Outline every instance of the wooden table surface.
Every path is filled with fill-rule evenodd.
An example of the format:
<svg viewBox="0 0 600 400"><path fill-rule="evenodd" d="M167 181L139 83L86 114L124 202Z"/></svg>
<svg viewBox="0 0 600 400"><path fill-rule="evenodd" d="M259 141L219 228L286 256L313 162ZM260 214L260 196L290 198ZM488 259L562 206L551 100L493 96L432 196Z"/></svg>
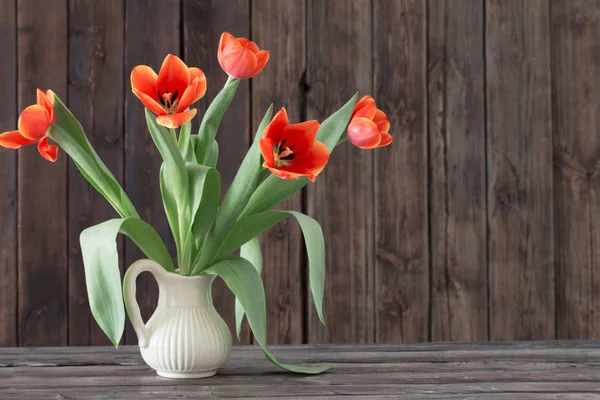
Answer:
<svg viewBox="0 0 600 400"><path fill-rule="evenodd" d="M336 370L320 375L308 376L282 372L264 359L260 349L248 346L235 348L228 362L215 377L193 380L172 380L158 377L143 362L136 347L123 347L118 350L106 347L0 348L0 399L28 398L61 399L95 398L102 399L126 399L237 398L326 398L341 396L402 399L484 399L498 400L537 399L600 399L600 342L556 342L482 343L437 343L402 345L377 345L273 346L274 353L282 360L295 363L336 364Z"/></svg>

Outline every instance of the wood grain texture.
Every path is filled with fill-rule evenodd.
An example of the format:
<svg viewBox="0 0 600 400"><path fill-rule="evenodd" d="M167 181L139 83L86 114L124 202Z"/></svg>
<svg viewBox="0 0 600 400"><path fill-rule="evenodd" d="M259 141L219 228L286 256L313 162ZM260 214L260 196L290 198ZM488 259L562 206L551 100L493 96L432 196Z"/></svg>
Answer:
<svg viewBox="0 0 600 400"><path fill-rule="evenodd" d="M354 147L348 142L336 149L323 173L318 176L316 183L307 186L307 212L322 225L326 244L326 273L324 307L326 326L320 324L311 300L308 311L308 342L364 343L374 340L373 302L373 159L372 153ZM339 1L335 0L308 1L307 23L308 41L307 66L307 118L322 121L341 106L358 90L364 95L372 91L371 43L371 16L367 11L371 2L364 0Z"/></svg>
<svg viewBox="0 0 600 400"><path fill-rule="evenodd" d="M555 327L553 218L552 143L550 92L550 55L548 2L541 0L489 0L486 6L487 128L489 203L490 333L491 340L525 340L554 338Z"/></svg>
<svg viewBox="0 0 600 400"><path fill-rule="evenodd" d="M432 340L484 340L488 337L486 174L484 65L484 3L472 1L455 2L430 0L428 19L428 128L429 141L431 270L432 286L431 302L432 312L431 318Z"/></svg>
<svg viewBox="0 0 600 400"><path fill-rule="evenodd" d="M17 152L7 149L0 149L0 277L0 342L0 346L16 346L18 342L17 313L18 292L17 279ZM0 110L0 125L2 131L16 128L17 106L17 62L16 58L17 46L16 0L0 0L0 35L3 39L0 43L0 97L5 100L3 106Z"/></svg>
<svg viewBox="0 0 600 400"><path fill-rule="evenodd" d="M330 372L316 376L277 373L277 368L267 361L259 348L252 346L241 346L234 349L232 355L216 376L176 383L158 377L144 363L136 347L126 345L118 350L107 347L86 348L80 347L63 348L5 349L0 353L0 398L56 398L60 396L70 398L212 398L217 397L236 398L323 398L343 396L404 399L593 399L597 398L597 379L600 367L594 360L600 355L599 342L563 342L477 343L440 343L401 345L342 346L338 345L316 346L273 346L278 358L298 363L334 363L338 367Z"/></svg>
<svg viewBox="0 0 600 400"><path fill-rule="evenodd" d="M196 134L202 116L227 79L227 75L221 68L217 60L218 43L222 32L227 31L238 37L250 37L250 11L249 0L237 0L227 1L227 5L217 0L183 0L183 24L185 61L191 66L197 66L205 72L207 80L207 94L198 104L198 115L193 127ZM223 194L229 187L249 147L250 127L250 89L248 80L243 80L239 85L236 95L224 117L220 125L217 140L219 144L219 159L217 167L221 175L221 183ZM212 293L215 306L228 325L231 331L235 332L234 296L219 278L213 285ZM250 343L249 329L245 323L240 343ZM234 342L237 343L234 333Z"/></svg>
<svg viewBox="0 0 600 400"><path fill-rule="evenodd" d="M277 0L254 0L252 4L252 39L271 53L269 63L263 72L252 81L252 124L253 130L259 125L268 106L273 103L275 113L282 107L286 108L290 122L295 123L303 120L305 109L304 98L306 63L306 5L304 1L288 2L281 2ZM261 237L261 245L263 253L263 280L265 287L267 302L267 340L269 344L292 344L303 343L304 281L307 267L304 256L303 242L301 231L295 219L291 218L280 223ZM302 194L298 193L276 208L282 209L302 211Z"/></svg>
<svg viewBox="0 0 600 400"><path fill-rule="evenodd" d="M69 95L70 109L79 120L94 148L115 177L122 182L124 136L123 131L124 77L124 0L113 1L71 0L69 14ZM101 344L110 345L109 341L91 315L87 298L84 270L79 241L80 232L88 227L119 216L108 203L81 175L73 163L69 164L69 345ZM119 254L123 254L123 241L119 238Z"/></svg>
<svg viewBox="0 0 600 400"><path fill-rule="evenodd" d="M18 258L19 322L19 344L24 346L33 345L66 345L68 332L67 273L67 155L60 151L56 163L51 163L40 156L35 145L20 150L18 157ZM51 89L59 96L66 101L67 51L67 0L50 2L43 0L19 0L17 4L18 42L18 108L22 110L36 101L36 88ZM40 18L40 15L52 15L52 18Z"/></svg>
<svg viewBox="0 0 600 400"><path fill-rule="evenodd" d="M166 243L175 259L175 247L166 218L159 187L159 171L162 159L148 131L144 114L144 106L128 89L125 99L125 189L142 219L151 224ZM129 75L134 67L141 64L150 66L158 72L165 56L169 53L180 55L180 5L178 0L126 0L126 11L125 72L126 76L125 87L130 89ZM156 307L158 296L158 287L151 274L145 273L138 278L137 289L137 297L144 321L151 315ZM138 259L144 258L143 253L128 239L125 246L125 268ZM135 344L138 340L128 320L127 324L126 343Z"/></svg>
<svg viewBox="0 0 600 400"><path fill-rule="evenodd" d="M392 145L375 151L375 227L367 227L364 234L369 237L375 236L376 336L377 342L426 341L429 335L429 280L427 175L426 34L426 2L417 0L395 1L376 0L374 4L374 72L375 86L374 95L379 107L388 115L392 127L390 131L394 139ZM357 190L368 190L364 187Z"/></svg>
<svg viewBox="0 0 600 400"><path fill-rule="evenodd" d="M600 298L597 294L600 289L600 276L597 271L600 257L600 135L600 58L600 1L574 0L570 1L552 1L550 5L552 26L552 99L554 114L554 173L555 185L554 196L555 204L557 259L556 280L557 334L558 338L600 338Z"/></svg>

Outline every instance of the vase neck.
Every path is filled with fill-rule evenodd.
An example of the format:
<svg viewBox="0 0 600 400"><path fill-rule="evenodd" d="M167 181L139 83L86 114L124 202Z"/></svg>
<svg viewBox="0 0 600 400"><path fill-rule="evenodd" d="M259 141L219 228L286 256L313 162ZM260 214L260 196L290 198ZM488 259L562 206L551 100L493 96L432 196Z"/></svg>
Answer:
<svg viewBox="0 0 600 400"><path fill-rule="evenodd" d="M208 306L212 305L212 300L211 287L215 277L210 275L203 275L190 277L168 272L162 275L158 280L160 294L159 295L159 303L169 308L187 308Z"/></svg>

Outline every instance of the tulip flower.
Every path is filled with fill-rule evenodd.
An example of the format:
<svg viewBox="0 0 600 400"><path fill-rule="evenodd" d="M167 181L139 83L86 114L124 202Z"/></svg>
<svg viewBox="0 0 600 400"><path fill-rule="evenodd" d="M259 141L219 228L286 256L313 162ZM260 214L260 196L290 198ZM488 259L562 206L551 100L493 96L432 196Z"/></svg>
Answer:
<svg viewBox="0 0 600 400"><path fill-rule="evenodd" d="M353 144L362 149L372 149L389 145L392 141L392 137L388 132L390 128L390 123L385 113L376 107L374 99L370 96L364 96L359 100L355 106L352 117L347 129L348 138Z"/></svg>
<svg viewBox="0 0 600 400"><path fill-rule="evenodd" d="M313 182L329 160L329 152L325 144L315 140L320 125L317 121L313 120L295 124L288 124L288 118L286 110L282 108L265 129L263 137L259 142L259 147L264 159L263 166L282 179L290 180L305 176Z"/></svg>
<svg viewBox="0 0 600 400"><path fill-rule="evenodd" d="M0 146L12 149L17 149L22 146L38 144L38 150L41 156L50 161L55 162L57 158L58 147L48 143L48 135L51 124L55 123L54 106L54 93L49 90L45 93L37 88L37 104L27 107L21 114L18 121L18 130L10 131L0 134Z"/></svg>
<svg viewBox="0 0 600 400"><path fill-rule="evenodd" d="M133 93L140 99L144 106L157 115L158 124L170 128L177 128L194 118L197 109L185 110L191 105L203 97L206 92L206 81L205 74L198 68L190 68L177 56L170 54L165 58L158 75L149 66L141 65L134 68L131 74L131 84Z"/></svg>
<svg viewBox="0 0 600 400"><path fill-rule="evenodd" d="M238 79L250 78L255 76L263 70L269 59L269 52L259 49L255 43L245 38L237 38L225 31L220 38L218 49L218 60L222 68L226 72L232 77Z"/></svg>

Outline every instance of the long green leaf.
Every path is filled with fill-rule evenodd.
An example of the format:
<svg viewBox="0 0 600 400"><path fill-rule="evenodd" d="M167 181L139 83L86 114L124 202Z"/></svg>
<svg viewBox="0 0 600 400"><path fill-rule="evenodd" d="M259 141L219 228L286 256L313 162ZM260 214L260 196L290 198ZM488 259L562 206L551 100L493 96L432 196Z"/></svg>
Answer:
<svg viewBox="0 0 600 400"><path fill-rule="evenodd" d="M311 291L317 312L322 323L325 324L322 307L324 292L325 270L325 249L324 236L321 228L317 221L307 215L293 211L270 210L242 218L236 223L227 237L218 255L217 259L223 259L238 248L276 224L282 220L289 217L294 217L301 227L305 241L309 264L309 276Z"/></svg>
<svg viewBox="0 0 600 400"><path fill-rule="evenodd" d="M310 181L305 178L301 178L294 180L285 181L271 174L262 184L260 184L250 199L241 216L246 216L268 210L285 200L304 187ZM317 140L324 142L331 153L340 139L345 132L359 95L355 94L347 103L323 122L320 126L317 136Z"/></svg>
<svg viewBox="0 0 600 400"><path fill-rule="evenodd" d="M192 162L195 158L193 150L191 146L191 121L186 123L180 128L179 133L179 139L177 145L184 160Z"/></svg>
<svg viewBox="0 0 600 400"><path fill-rule="evenodd" d="M204 271L204 273L217 275L221 277L229 288L239 300L247 315L248 321L254 335L255 339L261 347L269 360L281 368L292 372L308 374L318 374L332 368L328 366L298 366L280 363L266 348L266 303L264 289L261 278L254 266L247 260L240 257L234 257L216 263Z"/></svg>
<svg viewBox="0 0 600 400"><path fill-rule="evenodd" d="M146 256L160 264L169 271L174 272L174 266L167 249L158 235L151 226L138 218L133 217L122 219L113 219L86 229L80 234L80 241L85 271L86 284L91 311L99 325L116 347L123 333L125 321L125 314L122 297L121 283L116 238L118 233L122 233L130 237Z"/></svg>
<svg viewBox="0 0 600 400"><path fill-rule="evenodd" d="M241 257L247 260L254 266L260 276L262 269L263 262L259 239L256 237L241 246L240 251L240 257ZM236 333L239 340L240 339L241 331L241 326L245 313L240 301L236 297L235 302Z"/></svg>
<svg viewBox="0 0 600 400"><path fill-rule="evenodd" d="M234 96L240 83L240 79L228 79L221 91L215 98L208 108L205 113L199 129L197 146L196 151L197 160L199 164L206 165L206 157L216 136L220 123Z"/></svg>
<svg viewBox="0 0 600 400"><path fill-rule="evenodd" d="M56 121L52 126L49 136L70 156L82 174L99 193L104 196L121 217L137 217L138 215L132 203L118 182L94 150L86 136L80 123L66 107L59 97L54 95L54 109Z"/></svg>
<svg viewBox="0 0 600 400"><path fill-rule="evenodd" d="M270 121L272 113L272 104L268 109L260 124L251 147L245 157L237 173L218 210L215 222L207 236L198 260L194 265L194 273L198 273L211 264L215 259L224 239L241 214L257 185L261 169L260 159L261 157L258 141L262 138L262 133Z"/></svg>
<svg viewBox="0 0 600 400"><path fill-rule="evenodd" d="M161 195L165 212L171 231L173 235L177 253L178 255L182 254L183 243L177 232L180 232L179 225L178 205L176 200L173 196L172 190L169 190L167 183L167 178L165 170L165 164L163 161L159 173L159 182Z"/></svg>

